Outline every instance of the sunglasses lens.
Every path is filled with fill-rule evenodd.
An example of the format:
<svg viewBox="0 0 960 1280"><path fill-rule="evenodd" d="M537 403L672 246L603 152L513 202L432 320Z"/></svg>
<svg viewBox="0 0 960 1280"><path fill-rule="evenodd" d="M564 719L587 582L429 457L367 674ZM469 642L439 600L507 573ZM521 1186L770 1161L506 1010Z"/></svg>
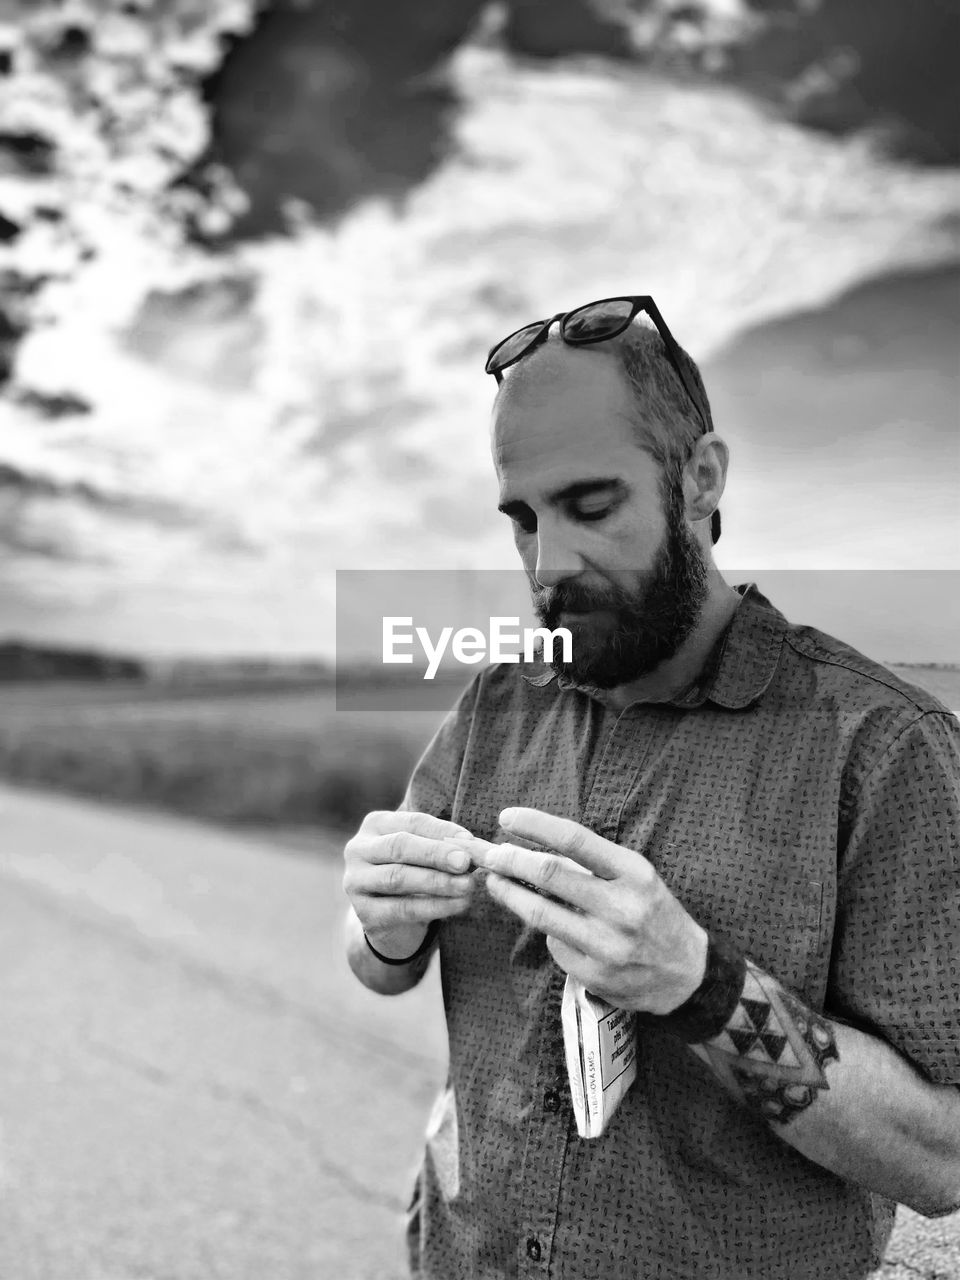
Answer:
<svg viewBox="0 0 960 1280"><path fill-rule="evenodd" d="M634 306L630 299L619 299L600 303L588 304L569 315L563 325L563 338L569 342L590 342L613 336L624 329L629 322Z"/></svg>
<svg viewBox="0 0 960 1280"><path fill-rule="evenodd" d="M510 335L497 346L488 358L485 368L487 373L492 373L505 367L521 355L540 332L543 327L544 321L538 321L523 328Z"/></svg>

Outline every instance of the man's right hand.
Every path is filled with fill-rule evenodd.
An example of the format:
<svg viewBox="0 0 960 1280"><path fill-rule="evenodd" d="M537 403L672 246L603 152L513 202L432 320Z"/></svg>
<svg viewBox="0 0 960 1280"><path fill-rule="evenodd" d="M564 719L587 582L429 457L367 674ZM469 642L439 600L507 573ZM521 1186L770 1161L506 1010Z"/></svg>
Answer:
<svg viewBox="0 0 960 1280"><path fill-rule="evenodd" d="M363 929L377 950L392 958L402 958L418 950L431 921L463 914L470 908L475 886L466 849L472 837L462 826L422 813L402 811L375 811L367 815L356 835L347 844L344 851L345 866L343 886Z"/></svg>

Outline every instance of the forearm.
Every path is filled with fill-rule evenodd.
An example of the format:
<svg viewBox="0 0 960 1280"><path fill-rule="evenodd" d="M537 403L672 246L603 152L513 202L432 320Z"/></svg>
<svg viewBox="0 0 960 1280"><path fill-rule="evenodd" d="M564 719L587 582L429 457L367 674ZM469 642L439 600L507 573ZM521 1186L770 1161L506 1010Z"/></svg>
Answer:
<svg viewBox="0 0 960 1280"><path fill-rule="evenodd" d="M690 1048L743 1105L763 1117L778 1136L808 1158L840 1176L931 1216L960 1207L960 1090L951 1085L932 1085L885 1042L808 1009L771 977L748 961L743 993L722 1033Z"/></svg>
<svg viewBox="0 0 960 1280"><path fill-rule="evenodd" d="M389 995L401 994L417 985L425 974L435 947L407 965L387 965L380 961L366 945L362 924L351 906L347 913L344 928L347 959L351 970L363 985L380 994ZM386 954L406 955L414 952L425 935L425 926L407 926L393 931L389 939L386 934L373 940L375 945Z"/></svg>

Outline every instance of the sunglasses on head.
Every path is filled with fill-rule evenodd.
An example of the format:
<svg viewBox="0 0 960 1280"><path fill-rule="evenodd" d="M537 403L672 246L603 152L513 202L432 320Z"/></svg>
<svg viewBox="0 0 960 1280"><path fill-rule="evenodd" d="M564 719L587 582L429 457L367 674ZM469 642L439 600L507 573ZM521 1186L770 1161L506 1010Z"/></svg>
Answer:
<svg viewBox="0 0 960 1280"><path fill-rule="evenodd" d="M683 367L680 350L651 296L643 295L604 298L526 325L510 334L490 349L484 370L495 377L499 386L503 379L503 372L545 341L553 324L559 320L559 333L563 341L572 346L589 345L611 339L624 332L641 311L649 317L663 341L668 359L680 380L700 420L705 434L711 430L706 412L695 387ZM714 511L711 520L712 541L716 542L720 535L720 511Z"/></svg>

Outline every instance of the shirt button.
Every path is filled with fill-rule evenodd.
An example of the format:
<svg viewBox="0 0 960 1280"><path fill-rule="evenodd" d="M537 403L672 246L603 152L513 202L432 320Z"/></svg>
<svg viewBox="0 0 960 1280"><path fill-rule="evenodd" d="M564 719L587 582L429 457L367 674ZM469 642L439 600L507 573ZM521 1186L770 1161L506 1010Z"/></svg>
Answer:
<svg viewBox="0 0 960 1280"><path fill-rule="evenodd" d="M561 1099L558 1091L554 1089L549 1089L544 1093L543 1104L544 1111L555 1113L559 1111L561 1104Z"/></svg>
<svg viewBox="0 0 960 1280"><path fill-rule="evenodd" d="M542 1252L540 1243L536 1238L530 1237L526 1243L526 1250L528 1257L535 1261L540 1261Z"/></svg>

